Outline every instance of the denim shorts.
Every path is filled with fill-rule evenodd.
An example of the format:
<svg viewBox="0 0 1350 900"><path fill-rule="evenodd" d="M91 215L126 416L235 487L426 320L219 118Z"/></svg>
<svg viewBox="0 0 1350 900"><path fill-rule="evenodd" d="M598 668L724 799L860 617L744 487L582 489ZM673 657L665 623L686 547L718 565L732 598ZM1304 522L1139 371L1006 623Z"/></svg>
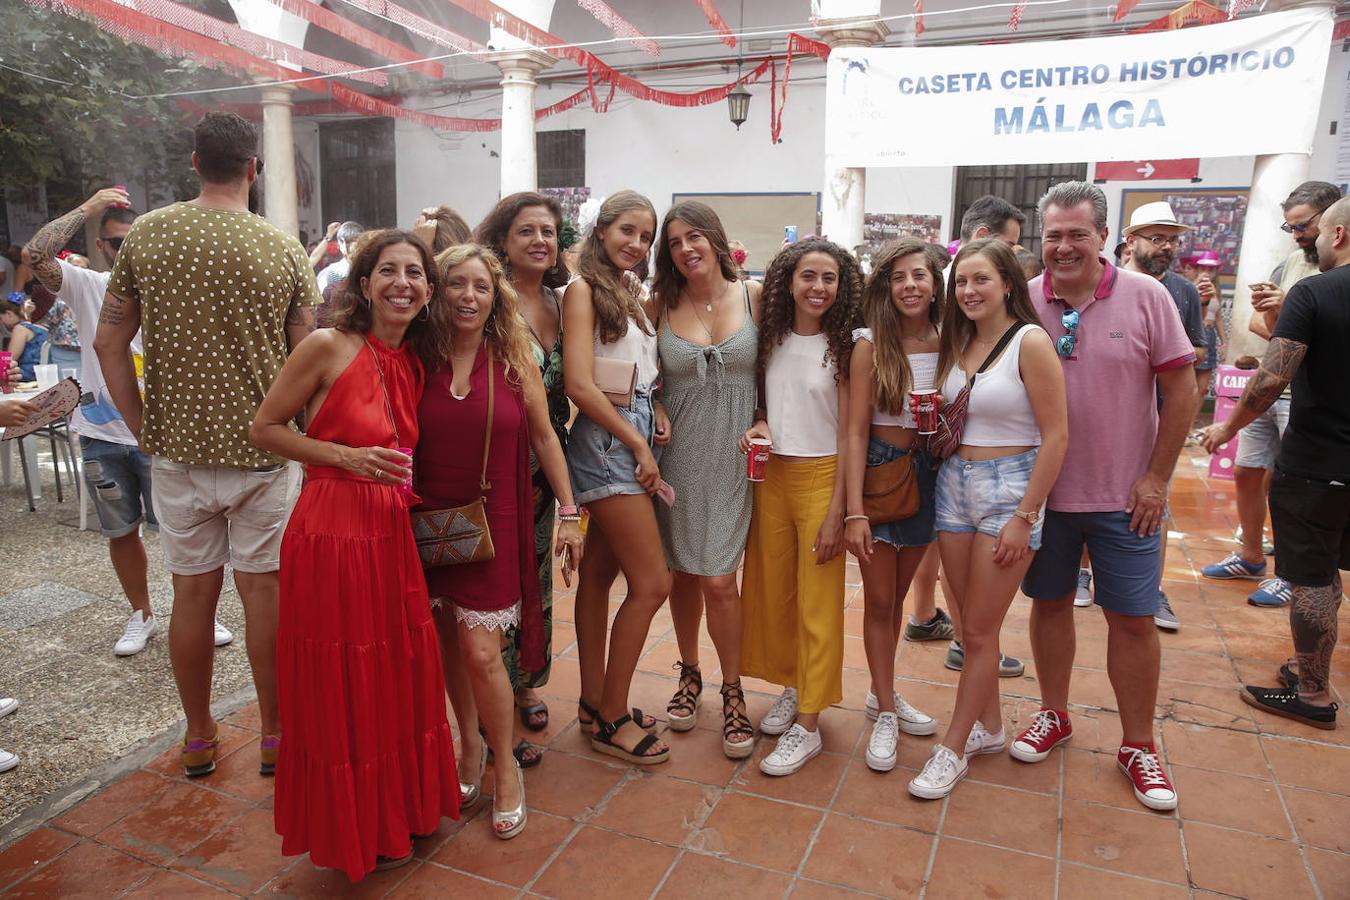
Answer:
<svg viewBox="0 0 1350 900"><path fill-rule="evenodd" d="M867 449L866 466L870 468L907 456L911 457L915 468L920 500L917 512L909 518L871 526L872 540L886 543L897 548L927 546L935 539L935 491L940 461L930 456L925 446L917 443L909 449L903 449L872 436Z"/></svg>
<svg viewBox="0 0 1350 900"><path fill-rule="evenodd" d="M1038 447L1018 454L989 460L967 460L957 456L949 458L938 473L936 492L936 527L939 532L972 533L976 532L997 538L1023 500L1038 453ZM1032 526L1028 546L1032 551L1040 549L1043 522L1039 520Z"/></svg>
<svg viewBox="0 0 1350 900"><path fill-rule="evenodd" d="M151 498L152 482L149 457L136 447L82 436L80 442L84 478L100 522L102 534L110 540L135 532L143 520L151 528L157 525Z"/></svg>
<svg viewBox="0 0 1350 900"><path fill-rule="evenodd" d="M636 479L637 461L628 446L603 427L595 423L584 414L579 414L571 428L566 453L575 502L579 506L615 495L643 495L647 493ZM614 408L651 444L654 430L653 411L649 388L639 385L631 410L620 407Z"/></svg>
<svg viewBox="0 0 1350 900"><path fill-rule="evenodd" d="M1142 537L1129 530L1130 513L1124 512L1063 512L1051 510L1046 513L1043 546L1034 558L1023 582L1022 591L1034 600L1055 600L1072 597L1076 589L1082 551L1086 544L1093 576L1093 599L1096 604L1118 614L1134 616L1153 616L1158 610L1163 528L1151 536Z"/></svg>

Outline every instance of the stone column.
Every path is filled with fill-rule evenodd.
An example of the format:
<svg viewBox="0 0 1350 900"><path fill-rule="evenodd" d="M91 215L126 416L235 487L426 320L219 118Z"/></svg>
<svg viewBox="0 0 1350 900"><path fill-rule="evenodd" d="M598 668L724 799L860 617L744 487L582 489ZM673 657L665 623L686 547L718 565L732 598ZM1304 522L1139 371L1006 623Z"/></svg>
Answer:
<svg viewBox="0 0 1350 900"><path fill-rule="evenodd" d="M1284 222L1281 204L1295 187L1309 178L1312 158L1305 154L1270 154L1256 157L1241 245L1232 306L1231 327L1224 362L1230 363L1241 355L1255 354L1264 343L1246 327L1253 312L1248 284L1268 280L1273 269L1296 248L1292 238L1279 228ZM1284 11L1296 8L1324 9L1334 14L1336 4L1330 0L1275 0L1269 11ZM1315 109L1320 107L1321 97L1320 95L1301 98L1299 102L1310 104Z"/></svg>
<svg viewBox="0 0 1350 900"><path fill-rule="evenodd" d="M500 195L505 196L515 192L536 190L538 183L535 132L535 76L557 60L542 51L530 49L512 49L491 54L490 59L502 71L501 150Z"/></svg>
<svg viewBox="0 0 1350 900"><path fill-rule="evenodd" d="M289 234L298 235L299 226L294 158L292 112L294 88L288 85L274 85L261 88L261 101L263 112L263 129L261 157L265 164L262 176L265 219Z"/></svg>
<svg viewBox="0 0 1350 900"><path fill-rule="evenodd" d="M832 241L849 250L862 243L866 176L866 169L839 166L827 157L825 161L824 182L822 196L822 233ZM814 20L814 28L821 40L834 49L871 46L885 39L890 32L885 22L873 16Z"/></svg>

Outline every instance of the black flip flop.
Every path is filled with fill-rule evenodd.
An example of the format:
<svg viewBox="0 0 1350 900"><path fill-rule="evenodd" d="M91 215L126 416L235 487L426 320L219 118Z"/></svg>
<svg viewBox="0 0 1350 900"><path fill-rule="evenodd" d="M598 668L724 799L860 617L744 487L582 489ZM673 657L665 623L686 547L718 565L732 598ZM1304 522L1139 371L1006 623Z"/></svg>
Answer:
<svg viewBox="0 0 1350 900"><path fill-rule="evenodd" d="M523 726L533 732L539 732L545 730L549 723L549 710L544 701L526 706L517 705L519 716ZM542 722L531 721L536 716L542 716Z"/></svg>

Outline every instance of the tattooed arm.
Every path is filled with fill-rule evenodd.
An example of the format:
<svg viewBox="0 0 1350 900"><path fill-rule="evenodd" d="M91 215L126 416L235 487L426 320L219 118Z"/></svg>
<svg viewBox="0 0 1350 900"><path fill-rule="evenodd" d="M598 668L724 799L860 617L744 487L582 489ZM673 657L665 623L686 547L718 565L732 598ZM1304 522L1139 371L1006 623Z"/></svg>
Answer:
<svg viewBox="0 0 1350 900"><path fill-rule="evenodd" d="M129 204L129 197L124 189L108 188L99 191L78 207L57 219L44 225L23 248L24 260L31 267L34 276L52 293L59 293L63 282L63 278L57 255L90 218L100 215L111 206Z"/></svg>
<svg viewBox="0 0 1350 900"><path fill-rule="evenodd" d="M134 298L126 298L109 291L105 297L94 342L94 346L109 394L114 404L135 436L139 439L143 420L143 402L137 381L131 354L132 341L140 328L141 320L140 301Z"/></svg>
<svg viewBox="0 0 1350 900"><path fill-rule="evenodd" d="M289 308L285 322L286 332L291 352L293 352L300 342L311 334L316 329L316 307L293 303Z"/></svg>
<svg viewBox="0 0 1350 900"><path fill-rule="evenodd" d="M1307 352L1307 344L1281 337L1273 337L1259 368L1248 381L1243 394L1231 417L1227 421L1213 425L1204 430L1201 442L1209 452L1214 453L1221 444L1227 443L1239 430L1252 422L1274 403L1293 380Z"/></svg>

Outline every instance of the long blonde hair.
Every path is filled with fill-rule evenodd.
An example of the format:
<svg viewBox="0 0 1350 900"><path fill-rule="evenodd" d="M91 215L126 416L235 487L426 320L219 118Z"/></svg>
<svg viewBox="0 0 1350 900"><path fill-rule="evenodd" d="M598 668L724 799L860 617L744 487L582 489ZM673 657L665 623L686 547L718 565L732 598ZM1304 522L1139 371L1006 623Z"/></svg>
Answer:
<svg viewBox="0 0 1350 900"><path fill-rule="evenodd" d="M586 237L581 249L577 265L578 275L590 285L597 329L602 343L611 343L626 335L630 318L646 335L654 333L641 310L639 299L623 283L624 272L614 265L604 248L600 233L611 225L624 213L636 210L651 214L654 230L657 220L655 208L646 197L632 190L621 190L607 198L600 208L594 228Z"/></svg>
<svg viewBox="0 0 1350 900"><path fill-rule="evenodd" d="M481 259L488 272L493 285L493 306L484 324L484 339L496 356L505 362L507 381L518 388L522 383L522 373L536 367L529 337L528 326L519 312L518 295L505 276L503 267L489 248L473 242L450 246L435 257L441 286L446 285L451 270L473 259ZM452 337L450 328L445 328L437 334L438 363L443 364L449 361L452 351ZM445 298L437 298L442 305Z"/></svg>
<svg viewBox="0 0 1350 900"><path fill-rule="evenodd" d="M895 266L903 258L916 254L922 255L933 280L933 301L929 307L927 321L936 328L941 320L942 305L942 270L924 242L913 238L904 238L883 246L863 287L863 317L865 325L872 330L874 350L874 375L872 401L874 408L892 415L900 415L908 406L907 391L914 380L908 358L902 349L902 315L892 300L890 279Z"/></svg>

